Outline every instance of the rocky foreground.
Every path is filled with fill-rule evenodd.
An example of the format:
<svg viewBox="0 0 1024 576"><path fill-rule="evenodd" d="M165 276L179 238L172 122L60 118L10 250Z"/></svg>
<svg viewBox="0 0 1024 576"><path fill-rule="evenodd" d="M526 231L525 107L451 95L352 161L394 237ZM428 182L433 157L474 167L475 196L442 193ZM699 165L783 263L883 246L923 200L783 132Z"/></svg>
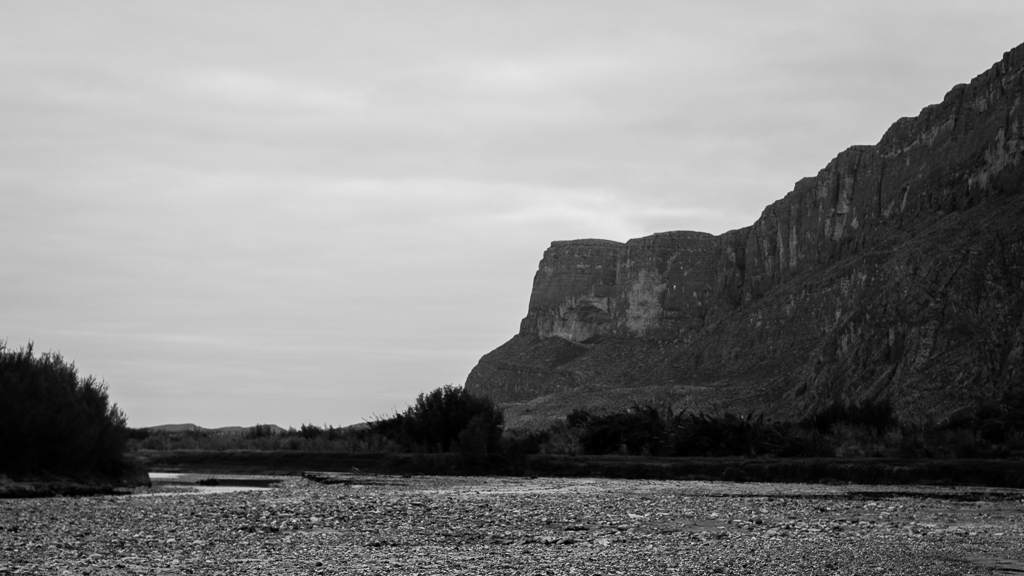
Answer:
<svg viewBox="0 0 1024 576"><path fill-rule="evenodd" d="M1024 569L1024 491L872 487L582 479L537 479L344 476L330 486L294 477L269 490L208 494L182 493L16 500L0 500L0 574L473 574L869 574L948 575L1021 573Z"/></svg>

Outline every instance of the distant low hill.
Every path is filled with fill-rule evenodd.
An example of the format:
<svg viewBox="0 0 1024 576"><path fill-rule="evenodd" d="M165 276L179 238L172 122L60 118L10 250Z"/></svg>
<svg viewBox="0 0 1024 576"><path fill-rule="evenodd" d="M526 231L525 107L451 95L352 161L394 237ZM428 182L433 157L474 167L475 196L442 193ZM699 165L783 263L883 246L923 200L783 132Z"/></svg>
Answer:
<svg viewBox="0 0 1024 576"><path fill-rule="evenodd" d="M206 428L190 423L183 424L169 424L147 427L143 429L153 432L184 433L182 432L209 432L223 434L243 434L248 433L254 430L256 426L230 426L215 428ZM267 427L272 433L277 434L286 432L287 430L274 424L262 424L258 426Z"/></svg>

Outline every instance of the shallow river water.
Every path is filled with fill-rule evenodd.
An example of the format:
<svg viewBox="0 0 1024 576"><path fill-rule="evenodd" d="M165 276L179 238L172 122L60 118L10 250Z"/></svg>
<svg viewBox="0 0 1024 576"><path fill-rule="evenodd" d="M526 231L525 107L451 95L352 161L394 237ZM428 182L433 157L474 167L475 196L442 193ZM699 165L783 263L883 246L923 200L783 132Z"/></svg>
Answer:
<svg viewBox="0 0 1024 576"><path fill-rule="evenodd" d="M152 484L152 490L138 491L131 495L139 497L191 494L213 494L265 490L269 490L272 486L280 483L285 478L276 476L246 475L226 475L156 472L149 473Z"/></svg>

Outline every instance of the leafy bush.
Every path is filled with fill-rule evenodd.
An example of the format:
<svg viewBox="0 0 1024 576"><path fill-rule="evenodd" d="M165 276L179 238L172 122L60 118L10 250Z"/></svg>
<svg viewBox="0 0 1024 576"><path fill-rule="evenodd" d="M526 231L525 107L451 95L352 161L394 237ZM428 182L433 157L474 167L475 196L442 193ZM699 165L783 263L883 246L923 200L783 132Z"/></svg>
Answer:
<svg viewBox="0 0 1024 576"><path fill-rule="evenodd" d="M950 431L971 431L977 433L979 441L989 445L1010 443L1017 445L1015 441L1020 434L1024 432L1024 388L1007 391L1001 396L1000 400L984 403L974 411L959 415L945 423L941 428Z"/></svg>
<svg viewBox="0 0 1024 576"><path fill-rule="evenodd" d="M635 405L623 412L597 416L580 410L569 413L561 429L578 431L579 446L585 454L596 455L616 453L634 455L714 457L727 456L834 456L834 450L822 434L814 430L806 430L792 424L768 420L763 416L738 416L730 413L714 416L701 413L685 413L673 414L671 408Z"/></svg>
<svg viewBox="0 0 1024 576"><path fill-rule="evenodd" d="M392 452L398 449L394 442L373 431L368 424L343 427L328 426L322 427L311 424L303 424L299 429L277 430L272 425L258 424L241 432L209 430L170 431L139 429L130 429L129 450L157 450L161 451L188 450L228 451L235 450L327 452L365 453L372 452Z"/></svg>
<svg viewBox="0 0 1024 576"><path fill-rule="evenodd" d="M517 431L519 432L503 433L500 444L500 449L503 454L510 455L517 455L536 454L540 452L543 445L550 441L551 435L549 431Z"/></svg>
<svg viewBox="0 0 1024 576"><path fill-rule="evenodd" d="M572 413L566 422L583 429L579 439L585 454L600 454L621 453L637 455L657 455L662 453L667 441L667 423L656 407L635 405L627 411L599 416L588 415L584 418L582 413Z"/></svg>
<svg viewBox="0 0 1024 576"><path fill-rule="evenodd" d="M570 428L579 429L586 428L592 417L588 411L581 409L575 409L566 416L565 423Z"/></svg>
<svg viewBox="0 0 1024 576"><path fill-rule="evenodd" d="M119 476L124 464L123 453L128 434L125 415L109 401L106 385L92 377L80 378L74 365L66 362L59 354L51 352L36 357L31 343L18 351L8 349L5 342L0 342L0 425L0 471L17 476L45 474L84 476L96 475Z"/></svg>
<svg viewBox="0 0 1024 576"><path fill-rule="evenodd" d="M763 451L764 446L769 442L767 436L774 431L766 428L762 419L743 418L727 412L718 418L701 414L684 415L677 419L673 441L673 454L681 456L714 456L755 455Z"/></svg>
<svg viewBox="0 0 1024 576"><path fill-rule="evenodd" d="M461 388L449 385L418 396L416 402L403 413L379 420L371 425L372 430L398 443L407 451L450 452L462 443L468 444L467 449L483 455L498 450L504 422L503 414L490 399L472 396Z"/></svg>
<svg viewBox="0 0 1024 576"><path fill-rule="evenodd" d="M300 428L300 434L304 439L310 440L326 436L326 431L315 425L311 424L303 424Z"/></svg>
<svg viewBox="0 0 1024 576"><path fill-rule="evenodd" d="M838 401L833 402L830 406L804 419L801 423L804 427L815 429L823 433L828 433L835 425L846 424L871 428L877 435L900 426L890 400L886 399L881 400L871 400L861 403L849 404Z"/></svg>
<svg viewBox="0 0 1024 576"><path fill-rule="evenodd" d="M270 438L274 436L275 432L272 426L268 424L256 424L246 432L246 436L253 439Z"/></svg>

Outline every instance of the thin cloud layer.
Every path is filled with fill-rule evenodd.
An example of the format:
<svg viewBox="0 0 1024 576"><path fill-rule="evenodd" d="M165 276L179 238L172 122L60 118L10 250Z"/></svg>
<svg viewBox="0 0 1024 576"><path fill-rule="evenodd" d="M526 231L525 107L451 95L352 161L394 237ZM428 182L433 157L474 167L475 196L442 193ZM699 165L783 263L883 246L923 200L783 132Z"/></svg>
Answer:
<svg viewBox="0 0 1024 576"><path fill-rule="evenodd" d="M535 266L551 240L593 237L621 240L676 228L720 232L751 224L765 207L850 145L876 142L890 123L941 99L946 90L984 70L1017 43L1024 6L1016 2L788 3L723 2L696 7L676 2L520 2L497 5L455 1L426 3L224 3L34 2L0 7L0 199L0 240L6 248L0 269L0 337L17 347L32 339L39 350L59 350L86 372L104 379L134 426L189 421L208 426L262 422L350 424L403 406L422 391L463 380L478 358L513 334L525 313Z"/></svg>

